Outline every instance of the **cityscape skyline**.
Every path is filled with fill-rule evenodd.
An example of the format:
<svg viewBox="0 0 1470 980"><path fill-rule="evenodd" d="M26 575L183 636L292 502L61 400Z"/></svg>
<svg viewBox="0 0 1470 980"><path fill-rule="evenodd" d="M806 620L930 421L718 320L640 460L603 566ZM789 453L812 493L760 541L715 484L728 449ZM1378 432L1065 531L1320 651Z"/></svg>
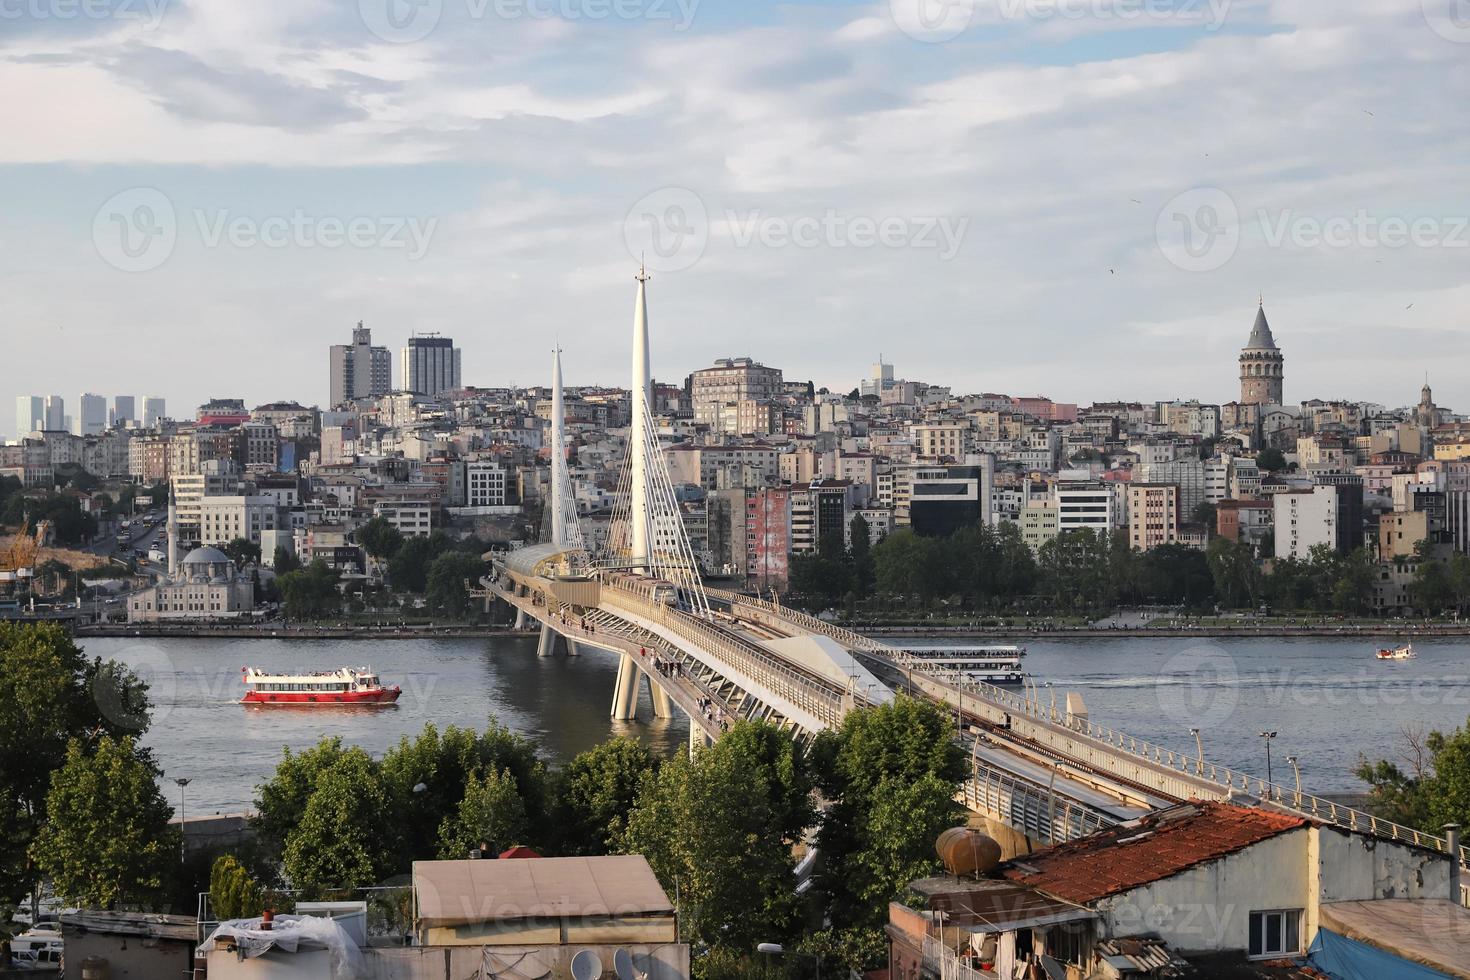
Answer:
<svg viewBox="0 0 1470 980"><path fill-rule="evenodd" d="M37 391L105 390L120 371L186 404L211 398L222 363L246 400L325 399L317 352L359 318L395 342L416 332L458 337L475 383L529 383L559 337L570 385L606 380L597 366L619 361L620 295L640 253L660 279L661 377L744 351L830 386L858 376L880 349L916 376L975 390L1000 387L1070 399L1228 397L1233 379L1216 365L1232 356L1258 291L1291 341L1294 395L1408 401L1427 366L1466 353L1465 206L1452 192L1470 132L1463 121L1464 37L1417 5L1272 3L1229 3L1219 24L1100 16L1000 16L982 11L954 38L915 37L898 4L744 5L739 19L705 4L687 25L651 20L580 22L533 16L488 24L451 9L421 40L384 39L357 15L274 7L245 16L218 3L165 9L160 22L19 19L5 41L7 80L44 97L9 111L2 167L10 229L1 241L14 352ZM89 118L61 130L51 101L80 93ZM1231 91L1230 114L1200 110L1198 91ZM1437 384L1451 405L1470 396L1448 372Z"/></svg>

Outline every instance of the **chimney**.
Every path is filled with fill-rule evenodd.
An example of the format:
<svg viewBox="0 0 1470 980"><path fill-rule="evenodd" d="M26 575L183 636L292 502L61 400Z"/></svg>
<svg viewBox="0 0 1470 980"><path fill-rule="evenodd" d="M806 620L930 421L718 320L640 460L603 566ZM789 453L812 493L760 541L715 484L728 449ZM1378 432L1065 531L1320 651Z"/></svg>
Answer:
<svg viewBox="0 0 1470 980"><path fill-rule="evenodd" d="M1449 823L1443 826L1446 840L1446 845L1451 857L1451 867L1449 884L1450 900L1458 907L1463 904L1461 893L1461 873L1459 824Z"/></svg>

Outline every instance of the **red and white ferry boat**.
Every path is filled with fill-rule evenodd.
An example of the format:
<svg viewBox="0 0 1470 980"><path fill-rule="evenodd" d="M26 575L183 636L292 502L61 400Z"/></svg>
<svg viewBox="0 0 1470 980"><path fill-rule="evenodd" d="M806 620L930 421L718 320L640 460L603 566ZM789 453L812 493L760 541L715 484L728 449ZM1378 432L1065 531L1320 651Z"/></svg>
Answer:
<svg viewBox="0 0 1470 980"><path fill-rule="evenodd" d="M401 693L401 687L385 688L376 673L369 668L340 668L335 671L295 675L269 674L252 667L242 668L242 681L250 688L240 703L253 705L328 706L353 705L390 705L397 701Z"/></svg>

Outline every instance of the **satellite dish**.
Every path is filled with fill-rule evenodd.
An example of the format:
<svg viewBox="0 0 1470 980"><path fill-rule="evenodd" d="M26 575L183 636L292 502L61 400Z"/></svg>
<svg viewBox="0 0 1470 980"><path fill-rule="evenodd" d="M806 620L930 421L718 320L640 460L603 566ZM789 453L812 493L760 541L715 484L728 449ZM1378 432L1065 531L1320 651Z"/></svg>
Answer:
<svg viewBox="0 0 1470 980"><path fill-rule="evenodd" d="M631 954L626 948L618 948L614 954L614 972L619 980L639 980L643 975L638 972L634 966Z"/></svg>
<svg viewBox="0 0 1470 980"><path fill-rule="evenodd" d="M584 949L575 954L571 962L571 971L573 980L597 980L601 977L603 970L602 962L596 953L589 949Z"/></svg>

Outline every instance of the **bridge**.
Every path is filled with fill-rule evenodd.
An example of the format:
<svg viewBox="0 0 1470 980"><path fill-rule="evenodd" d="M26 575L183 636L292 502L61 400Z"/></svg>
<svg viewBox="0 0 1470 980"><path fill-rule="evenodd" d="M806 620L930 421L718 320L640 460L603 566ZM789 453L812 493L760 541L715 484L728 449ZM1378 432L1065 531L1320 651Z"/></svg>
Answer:
<svg viewBox="0 0 1470 980"><path fill-rule="evenodd" d="M610 714L621 721L634 718L645 686L654 715L668 718L676 709L689 717L691 746L710 741L736 719L765 719L802 740L840 724L848 712L889 702L901 690L952 710L970 770L957 798L985 821L1009 855L1082 836L1188 799L1257 801L1329 824L1441 850L1451 846L1443 839L1184 753L1154 745L1091 721L1080 697L1068 696L1063 707L1043 702L1035 688L1020 693L975 681L957 671L944 671L887 644L758 597L706 588L700 579L656 433L651 423L646 278L640 272L635 308L632 407L629 448L608 543L595 557L582 538L566 468L559 350L553 354L551 541L495 556L482 594L513 606L519 623L541 625L540 655L550 656L563 641L571 653L594 648L620 657ZM1462 865L1470 852L1460 847Z"/></svg>

